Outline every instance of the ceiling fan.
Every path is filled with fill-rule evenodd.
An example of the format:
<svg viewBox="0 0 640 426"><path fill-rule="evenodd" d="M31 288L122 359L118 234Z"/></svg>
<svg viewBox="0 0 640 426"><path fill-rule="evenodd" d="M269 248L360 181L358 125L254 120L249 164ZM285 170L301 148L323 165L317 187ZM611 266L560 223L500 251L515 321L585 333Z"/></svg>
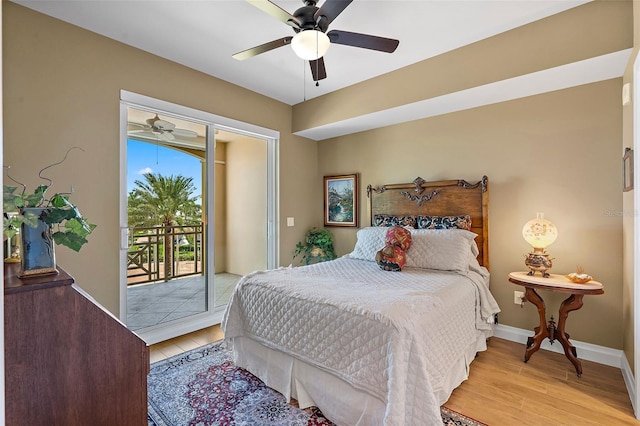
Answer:
<svg viewBox="0 0 640 426"><path fill-rule="evenodd" d="M133 122L128 122L129 126L139 127L141 130L132 131L128 133L151 133L160 139L170 141L175 140L175 136L193 138L197 137L197 132L185 129L176 128L175 124L159 118L158 114L155 114L155 117L147 119L145 124Z"/></svg>
<svg viewBox="0 0 640 426"><path fill-rule="evenodd" d="M233 59L244 60L280 47L291 44L297 55L303 59L309 60L313 79L317 81L326 78L326 71L323 58L330 44L339 44L391 53L395 51L399 43L398 40L365 34L336 30L327 31L329 25L353 0L325 0L321 8L316 6L317 0L302 0L305 5L291 14L268 0L247 0L253 5L293 28L295 35L281 38L234 54Z"/></svg>

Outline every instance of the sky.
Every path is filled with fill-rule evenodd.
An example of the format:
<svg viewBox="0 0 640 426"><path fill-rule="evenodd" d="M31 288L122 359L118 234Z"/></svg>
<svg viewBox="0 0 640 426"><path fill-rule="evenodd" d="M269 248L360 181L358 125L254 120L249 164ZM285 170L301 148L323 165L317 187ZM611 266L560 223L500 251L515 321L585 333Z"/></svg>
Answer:
<svg viewBox="0 0 640 426"><path fill-rule="evenodd" d="M334 189L338 194L343 194L348 190L353 190L353 179L333 179L328 183L329 187Z"/></svg>
<svg viewBox="0 0 640 426"><path fill-rule="evenodd" d="M164 176L175 176L180 175L193 178L193 182L195 190L192 196L201 195L202 191L201 176L201 161L197 158L163 146L152 143L142 142L129 139L127 147L127 194L135 187L134 180L140 180L144 182L143 173L159 173Z"/></svg>

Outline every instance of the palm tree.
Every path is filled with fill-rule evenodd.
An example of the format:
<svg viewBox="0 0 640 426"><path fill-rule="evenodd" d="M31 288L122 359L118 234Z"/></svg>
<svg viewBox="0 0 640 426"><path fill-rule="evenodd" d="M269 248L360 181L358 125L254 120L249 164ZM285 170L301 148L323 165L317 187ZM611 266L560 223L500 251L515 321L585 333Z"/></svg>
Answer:
<svg viewBox="0 0 640 426"><path fill-rule="evenodd" d="M133 183L137 186L128 195L128 213L130 226L141 227L163 226L165 228L164 237L165 279L172 276L173 255L172 244L171 226L192 224L201 222L201 206L195 202L200 196L191 196L195 190L193 178L180 175L163 176L158 173L147 173L143 175L145 181L137 180Z"/></svg>
<svg viewBox="0 0 640 426"><path fill-rule="evenodd" d="M182 225L201 221L201 206L196 202L200 196L191 196L195 189L193 178L180 175L167 177L157 173L147 173L143 175L145 182L137 180L133 183L137 186L129 194L128 212L129 216L129 223L133 226L155 226L159 225L170 226L178 224Z"/></svg>

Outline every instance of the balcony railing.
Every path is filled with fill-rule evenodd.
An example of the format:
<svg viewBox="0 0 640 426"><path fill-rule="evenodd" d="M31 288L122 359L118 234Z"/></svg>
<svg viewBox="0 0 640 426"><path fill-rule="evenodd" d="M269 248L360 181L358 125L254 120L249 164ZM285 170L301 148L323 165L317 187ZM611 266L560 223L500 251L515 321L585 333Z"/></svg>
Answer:
<svg viewBox="0 0 640 426"><path fill-rule="evenodd" d="M202 222L198 224L179 226L131 227L129 231L130 242L127 257L127 281L128 285L170 280L174 278L203 274L203 256L202 243L204 239Z"/></svg>

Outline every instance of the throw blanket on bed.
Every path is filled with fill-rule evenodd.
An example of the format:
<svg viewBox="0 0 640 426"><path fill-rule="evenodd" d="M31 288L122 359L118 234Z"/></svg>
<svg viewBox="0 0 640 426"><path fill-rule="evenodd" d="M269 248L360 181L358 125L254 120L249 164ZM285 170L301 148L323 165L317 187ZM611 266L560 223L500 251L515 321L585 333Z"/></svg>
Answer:
<svg viewBox="0 0 640 426"><path fill-rule="evenodd" d="M467 277L456 273L410 268L396 274L380 270L375 263L343 257L337 260L304 267L280 269L250 274L239 282L227 307L223 323L225 338L232 344L233 338L239 336L250 337L273 349L279 350L335 375L386 403L385 425L434 424L441 422L439 408L444 401L437 401L435 394L453 363L477 337L477 329L489 329L497 306L488 290L488 276L471 270Z"/></svg>

